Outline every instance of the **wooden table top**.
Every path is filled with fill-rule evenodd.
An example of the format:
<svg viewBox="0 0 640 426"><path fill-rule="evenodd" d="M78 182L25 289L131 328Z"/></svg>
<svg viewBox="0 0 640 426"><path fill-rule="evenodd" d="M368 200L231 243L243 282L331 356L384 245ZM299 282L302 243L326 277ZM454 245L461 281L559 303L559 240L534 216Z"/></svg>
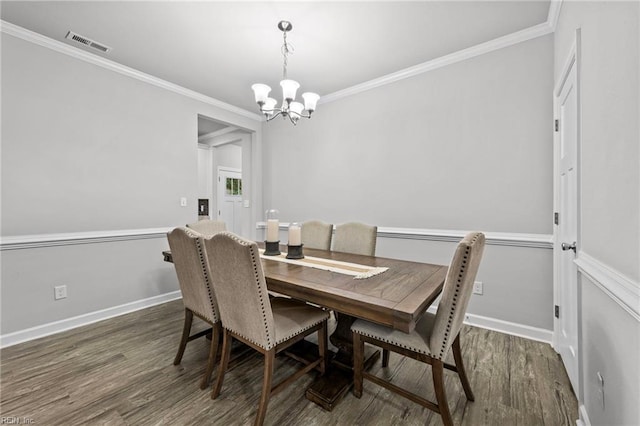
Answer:
<svg viewBox="0 0 640 426"><path fill-rule="evenodd" d="M320 305L336 311L391 327L406 332L412 331L420 317L439 295L443 286L447 270L446 266L367 256L304 248L304 255L380 267L389 267L387 271L366 279L356 279L352 276L263 258L263 268L269 290Z"/></svg>
<svg viewBox="0 0 640 426"><path fill-rule="evenodd" d="M391 327L406 332L412 331L416 323L441 292L447 271L446 266L337 252L304 248L305 255L366 265L389 268L386 272L364 279L356 279L352 276L263 258L262 262L268 289L291 297L320 305L336 311ZM166 261L171 261L170 252L163 252Z"/></svg>

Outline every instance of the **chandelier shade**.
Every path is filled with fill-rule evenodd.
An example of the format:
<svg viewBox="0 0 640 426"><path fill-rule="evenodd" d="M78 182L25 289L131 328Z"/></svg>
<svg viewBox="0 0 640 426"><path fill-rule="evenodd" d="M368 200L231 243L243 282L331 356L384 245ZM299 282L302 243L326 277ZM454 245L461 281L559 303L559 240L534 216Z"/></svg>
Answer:
<svg viewBox="0 0 640 426"><path fill-rule="evenodd" d="M278 101L268 96L272 89L268 85L259 83L251 86L255 96L255 100L268 122L269 121L280 115L284 118L289 118L291 122L295 125L301 117L310 118L312 113L315 111L320 96L312 92L306 92L302 94L304 104L295 101L297 92L300 87L299 82L287 78L288 55L293 52L293 46L287 42L287 32L292 31L292 24L287 21L280 21L277 26L283 33L283 37L284 43L282 47L282 51L284 59L283 64L283 78L280 82L283 100L281 106L277 107Z"/></svg>

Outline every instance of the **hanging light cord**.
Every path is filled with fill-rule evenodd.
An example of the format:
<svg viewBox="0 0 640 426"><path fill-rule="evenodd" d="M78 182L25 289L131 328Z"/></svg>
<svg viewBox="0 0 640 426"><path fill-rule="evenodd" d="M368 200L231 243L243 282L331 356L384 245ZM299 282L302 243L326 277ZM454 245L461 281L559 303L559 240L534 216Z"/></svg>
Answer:
<svg viewBox="0 0 640 426"><path fill-rule="evenodd" d="M291 44L287 42L287 31L283 31L283 44L281 50L283 54L283 80L287 80L287 71L288 59L288 55L292 54L294 50L294 48Z"/></svg>

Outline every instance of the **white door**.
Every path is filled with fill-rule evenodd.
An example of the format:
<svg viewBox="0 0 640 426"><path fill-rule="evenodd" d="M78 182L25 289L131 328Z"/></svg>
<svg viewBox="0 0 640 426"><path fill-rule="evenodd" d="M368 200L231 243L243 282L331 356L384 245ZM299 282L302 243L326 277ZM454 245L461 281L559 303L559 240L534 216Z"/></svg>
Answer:
<svg viewBox="0 0 640 426"><path fill-rule="evenodd" d="M574 260L576 256L576 244L578 236L578 164L577 160L579 123L578 118L578 93L576 61L572 60L565 79L556 95L557 139L556 156L557 220L556 257L556 322L555 326L556 340L556 349L560 354L575 392L579 393L578 320L578 301L579 295L577 283L578 271Z"/></svg>
<svg viewBox="0 0 640 426"><path fill-rule="evenodd" d="M217 197L218 219L224 221L228 230L237 234L241 234L241 222L242 184L242 175L240 170L228 168L218 167L218 184Z"/></svg>

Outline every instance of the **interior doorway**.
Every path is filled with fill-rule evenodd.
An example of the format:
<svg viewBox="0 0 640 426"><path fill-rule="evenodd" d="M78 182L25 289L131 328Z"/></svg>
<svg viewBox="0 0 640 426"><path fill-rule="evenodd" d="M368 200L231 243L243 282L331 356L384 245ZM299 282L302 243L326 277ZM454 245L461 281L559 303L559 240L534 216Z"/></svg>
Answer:
<svg viewBox="0 0 640 426"><path fill-rule="evenodd" d="M580 396L580 315L579 308L580 290L578 284L578 272L575 259L579 246L579 161L580 115L579 72L578 60L579 31L576 36L576 45L572 50L554 91L555 129L555 145L554 149L555 227L554 262L555 267L554 292L555 303L554 344L556 350L561 356L575 393Z"/></svg>
<svg viewBox="0 0 640 426"><path fill-rule="evenodd" d="M242 236L250 238L252 228L252 183L251 178L254 174L252 169L254 165L251 160L255 157L251 154L255 146L255 136L254 132L220 122L204 116L198 116L198 199L208 199L209 209L209 218L224 221L228 230Z"/></svg>

